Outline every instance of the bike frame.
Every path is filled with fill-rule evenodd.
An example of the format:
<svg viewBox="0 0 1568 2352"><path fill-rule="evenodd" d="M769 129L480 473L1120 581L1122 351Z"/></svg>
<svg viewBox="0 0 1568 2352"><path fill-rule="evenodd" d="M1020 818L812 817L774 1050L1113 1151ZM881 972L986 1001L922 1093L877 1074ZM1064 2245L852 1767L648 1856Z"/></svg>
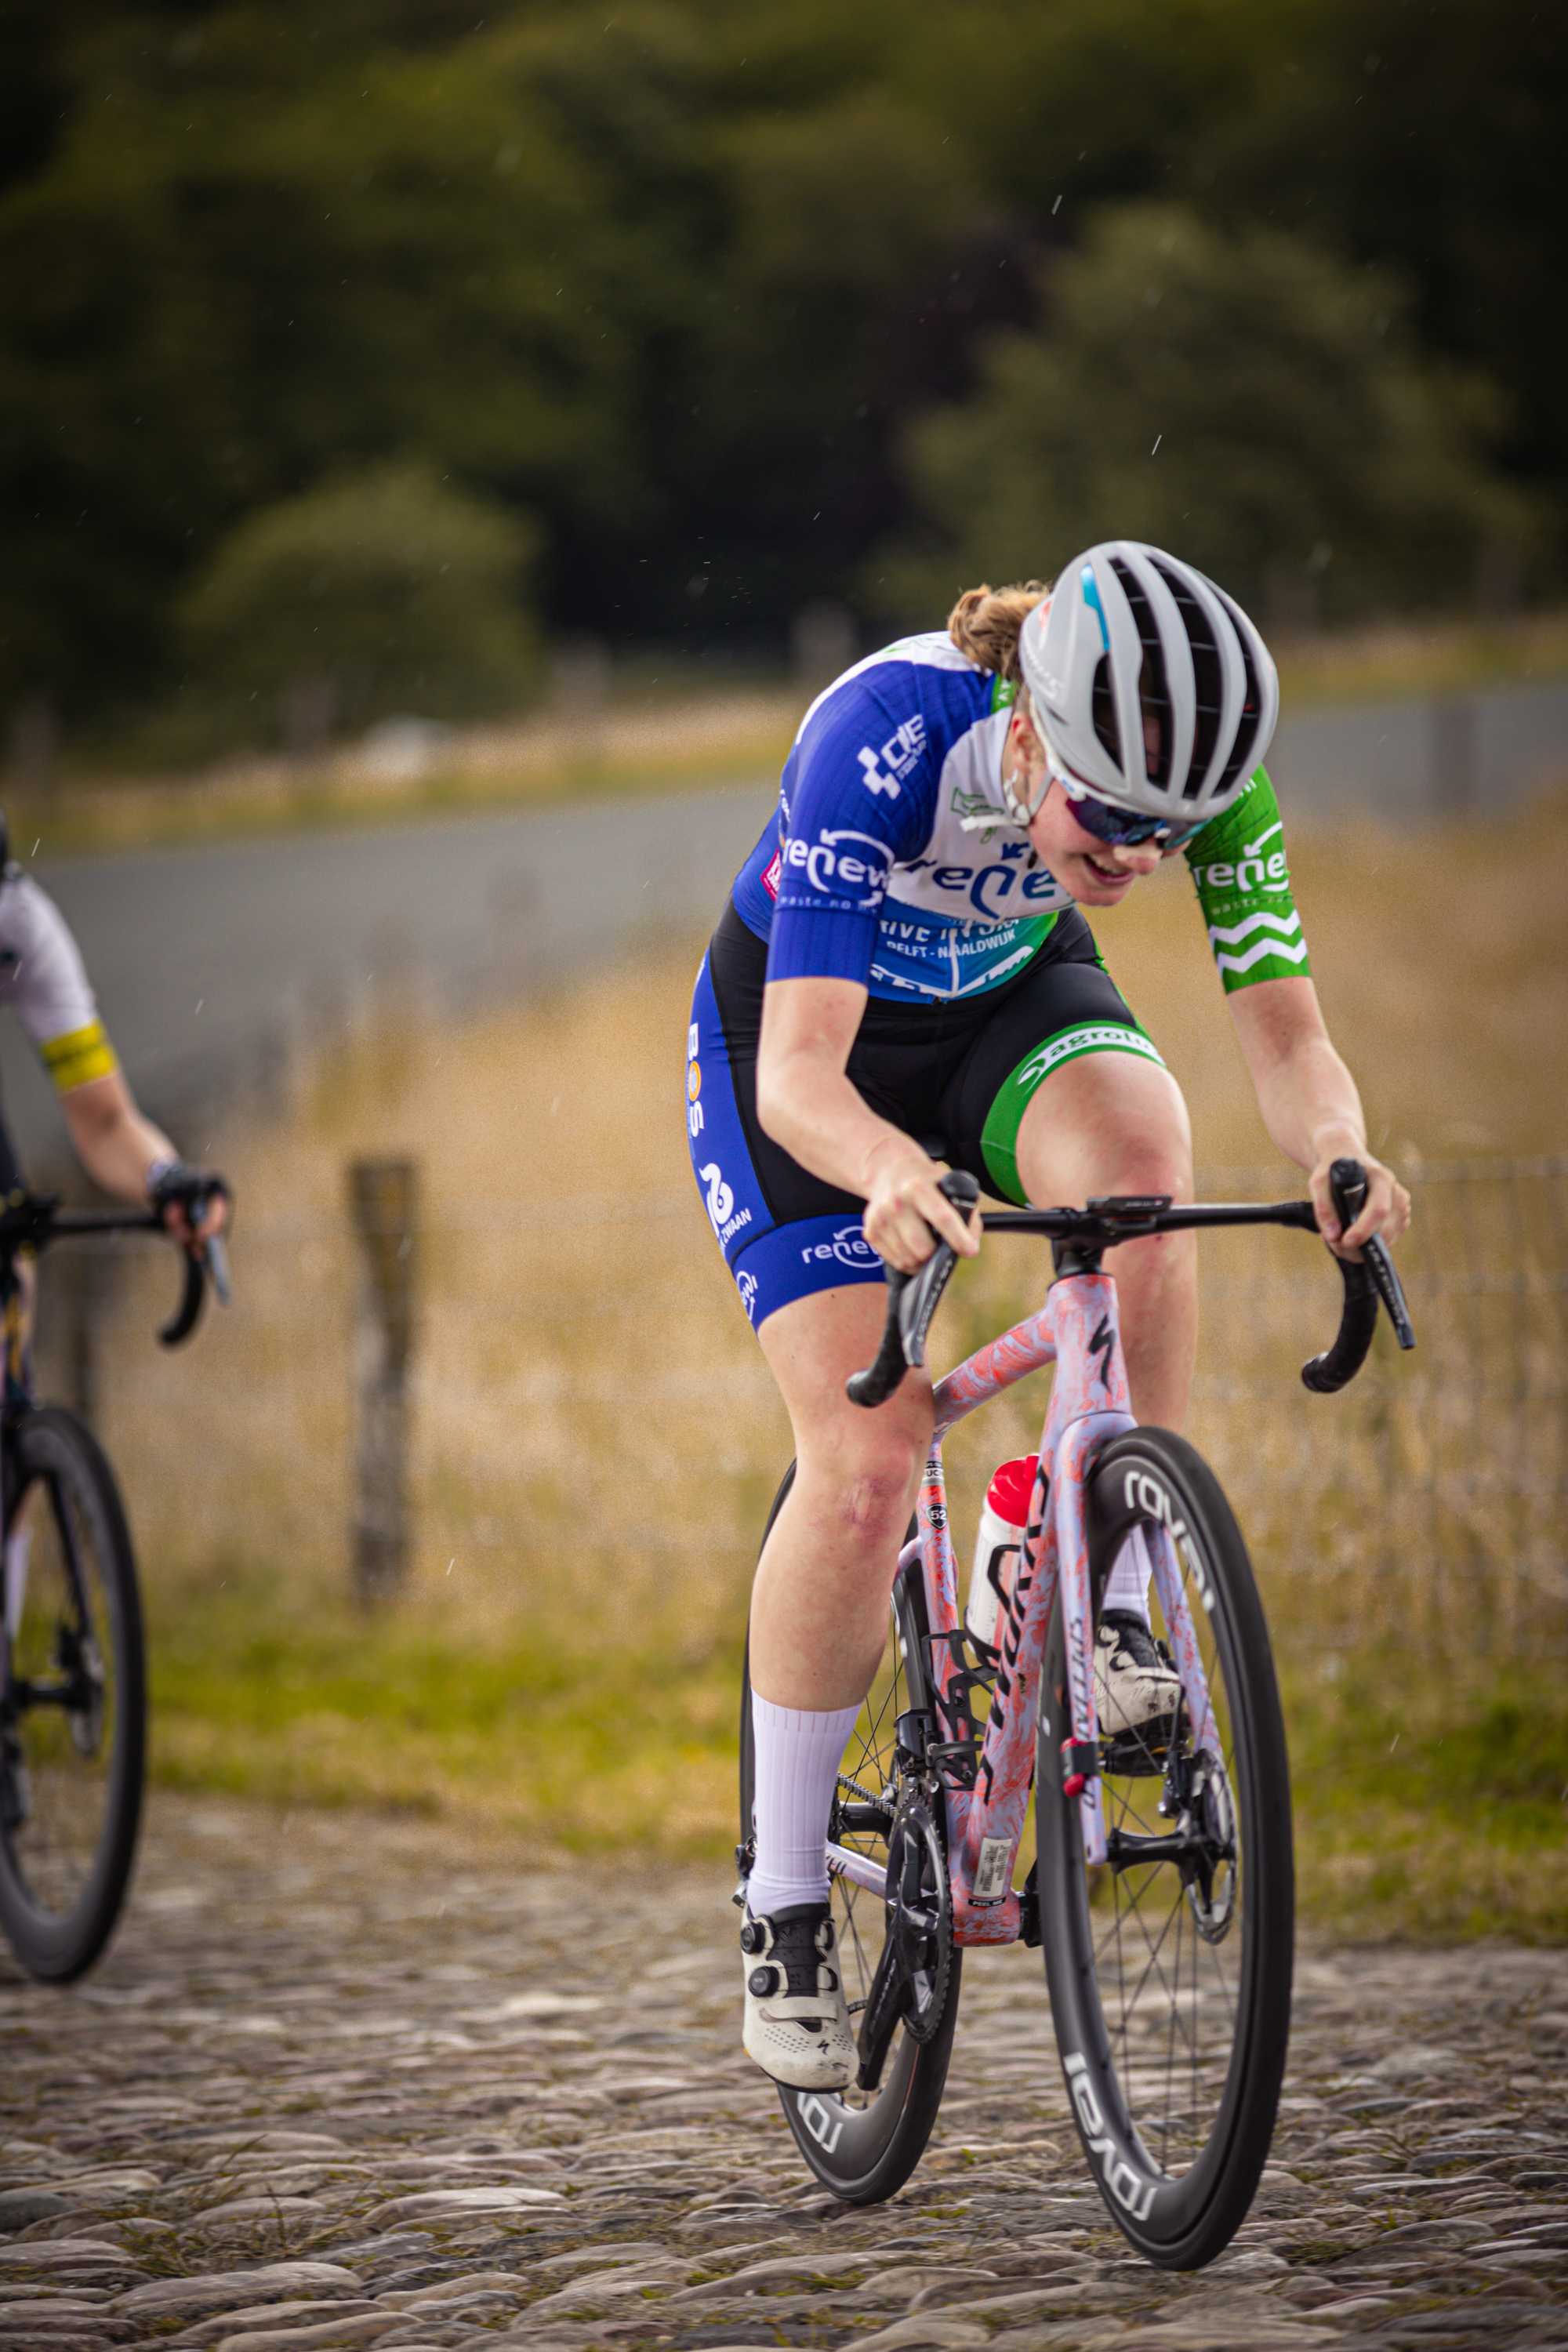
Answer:
<svg viewBox="0 0 1568 2352"><path fill-rule="evenodd" d="M983 1737L973 1789L944 1780L954 1942L961 1946L1005 1944L1020 1937L1025 1920L1012 1876L1033 1782L1041 1670L1052 1612L1060 1587L1065 1620L1072 1769L1063 1785L1079 1802L1085 1860L1102 1863L1106 1854L1092 1664L1095 1638L1086 1516L1086 1484L1095 1457L1109 1440L1133 1427L1114 1278L1099 1270L1062 1274L1051 1286L1044 1307L981 1349L935 1386L935 1425L918 1505L918 1535L900 1557L900 1574L918 1558L922 1571L930 1632L929 1678L948 1717L966 1722L965 1644L942 1455L942 1439L958 1422L1026 1375L1054 1362L1056 1369L1027 1522L1001 1630L993 1702ZM1150 1531L1150 1549L1168 1636L1198 1746L1212 1744L1211 1703L1174 1547L1184 1530L1180 1526ZM828 1869L879 1895L885 1892L886 1866L847 1848L828 1844ZM1160 1511L1164 1496L1153 1490L1148 1500Z"/></svg>

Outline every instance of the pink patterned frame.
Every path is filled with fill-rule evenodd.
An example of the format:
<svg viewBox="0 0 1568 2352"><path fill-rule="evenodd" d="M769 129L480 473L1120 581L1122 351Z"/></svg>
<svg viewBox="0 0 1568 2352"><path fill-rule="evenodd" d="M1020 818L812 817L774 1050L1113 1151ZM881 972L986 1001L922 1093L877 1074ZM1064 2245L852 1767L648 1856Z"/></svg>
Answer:
<svg viewBox="0 0 1568 2352"><path fill-rule="evenodd" d="M946 1806L955 1942L962 1946L1008 1943L1021 1935L1021 1905L1012 1877L1033 1781L1042 1657L1059 1582L1065 1601L1071 1743L1098 1747L1085 1494L1087 1472L1105 1442L1135 1426L1121 1342L1115 1282L1103 1272L1066 1274L1052 1284L1043 1308L981 1349L935 1386L935 1428L918 1506L918 1534L900 1558L900 1569L918 1555L922 1568L931 1644L930 1676L949 1716L965 1723L959 1647L950 1637L961 1628L957 1566L949 1528L942 1448L946 1433L969 1413L1032 1371L1054 1362L1057 1367L1023 1545L1001 1635L995 1690L973 1790L947 1787ZM1200 1746L1212 1737L1209 1693L1171 1530L1147 1531L1166 1630ZM1089 1774L1078 1789L1085 1860L1104 1861L1107 1849L1100 1780ZM881 1895L884 1870L869 1856L830 1843L828 1869Z"/></svg>

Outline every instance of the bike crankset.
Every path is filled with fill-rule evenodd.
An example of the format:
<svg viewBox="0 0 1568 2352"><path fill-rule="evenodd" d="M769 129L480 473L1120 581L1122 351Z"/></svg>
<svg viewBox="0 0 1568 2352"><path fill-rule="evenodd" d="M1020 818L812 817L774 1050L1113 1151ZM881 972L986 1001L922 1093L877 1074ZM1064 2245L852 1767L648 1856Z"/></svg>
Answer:
<svg viewBox="0 0 1568 2352"><path fill-rule="evenodd" d="M934 1799L917 1783L910 1783L900 1796L889 1841L885 1939L867 2001L859 2035L859 2088L867 2091L877 2087L896 2026L901 2023L910 2041L929 2042L941 2024L948 1986L952 1949L952 1904L946 1856L933 1809Z"/></svg>

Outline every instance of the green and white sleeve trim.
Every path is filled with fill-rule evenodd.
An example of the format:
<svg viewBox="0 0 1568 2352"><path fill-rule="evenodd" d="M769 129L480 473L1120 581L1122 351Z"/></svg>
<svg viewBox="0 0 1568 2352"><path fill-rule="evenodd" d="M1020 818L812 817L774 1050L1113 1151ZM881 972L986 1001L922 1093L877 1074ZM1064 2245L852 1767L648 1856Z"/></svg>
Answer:
<svg viewBox="0 0 1568 2352"><path fill-rule="evenodd" d="M1262 959L1281 960L1300 968L1305 966L1308 952L1298 913L1293 908L1288 918L1260 911L1232 927L1210 924L1208 934L1220 974L1248 974ZM1265 933L1238 953L1242 942L1260 931Z"/></svg>
<svg viewBox="0 0 1568 2352"><path fill-rule="evenodd" d="M1210 944L1226 993L1268 979L1310 975L1307 945L1293 901L1278 803L1268 773L1260 768L1239 800L1195 836L1184 850L1207 923Z"/></svg>

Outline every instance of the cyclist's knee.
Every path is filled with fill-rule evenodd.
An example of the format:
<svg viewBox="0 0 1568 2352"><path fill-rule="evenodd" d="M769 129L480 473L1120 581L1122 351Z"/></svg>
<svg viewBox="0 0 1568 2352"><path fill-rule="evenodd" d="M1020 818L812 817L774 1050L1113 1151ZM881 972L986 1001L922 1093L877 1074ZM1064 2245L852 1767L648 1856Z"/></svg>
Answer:
<svg viewBox="0 0 1568 2352"><path fill-rule="evenodd" d="M1193 1171L1191 1144L1184 1119L1163 1128L1108 1139L1106 1160L1108 1190L1129 1194L1167 1194L1181 1201L1193 1197Z"/></svg>
<svg viewBox="0 0 1568 2352"><path fill-rule="evenodd" d="M883 1422L870 1412L858 1413L856 1423L841 1422L833 1433L833 1442L803 1451L799 1474L816 1509L831 1518L842 1531L879 1547L890 1536L901 1538L930 1438L930 1412L922 1416L910 1413Z"/></svg>
<svg viewBox="0 0 1568 2352"><path fill-rule="evenodd" d="M1082 1055L1051 1075L1030 1101L1019 1130L1018 1163L1031 1200L1079 1200L1092 1193L1169 1193L1175 1198L1192 1198L1191 1125L1181 1090L1165 1068L1119 1052Z"/></svg>

